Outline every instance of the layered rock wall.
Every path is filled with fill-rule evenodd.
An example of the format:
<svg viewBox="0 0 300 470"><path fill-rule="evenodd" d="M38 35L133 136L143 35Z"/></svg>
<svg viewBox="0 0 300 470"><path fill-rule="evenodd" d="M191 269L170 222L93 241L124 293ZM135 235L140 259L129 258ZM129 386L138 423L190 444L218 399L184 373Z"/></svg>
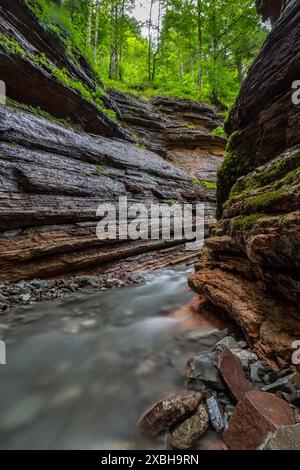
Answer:
<svg viewBox="0 0 300 470"><path fill-rule="evenodd" d="M197 274L191 277L190 284L196 292L206 295L211 303L227 312L242 328L249 341L263 359L275 366L292 365L293 342L300 339L300 279L299 274L300 218L300 107L292 98L294 81L300 80L300 1L291 1L276 24L250 71L226 125L230 137L225 160L219 172L218 193L219 214L220 220L213 228L205 249L200 255Z"/></svg>

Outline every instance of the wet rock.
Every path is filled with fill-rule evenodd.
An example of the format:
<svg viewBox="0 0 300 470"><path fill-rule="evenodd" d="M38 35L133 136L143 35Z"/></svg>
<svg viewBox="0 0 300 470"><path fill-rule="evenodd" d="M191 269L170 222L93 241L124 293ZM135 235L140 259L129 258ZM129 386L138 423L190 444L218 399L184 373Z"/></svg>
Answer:
<svg viewBox="0 0 300 470"><path fill-rule="evenodd" d="M217 357L216 364L222 376L230 391L234 398L238 401L243 398L245 393L252 389L245 376L242 366L241 362L236 355L235 355L225 346L218 346L217 351Z"/></svg>
<svg viewBox="0 0 300 470"><path fill-rule="evenodd" d="M163 400L154 405L151 409L144 414L139 423L139 429L142 434L147 434L152 436L156 436L163 431L168 429L179 421L186 417L197 408L201 398L201 394L194 392L185 392L180 395Z"/></svg>
<svg viewBox="0 0 300 470"><path fill-rule="evenodd" d="M286 369L277 371L275 371L271 369L263 376L263 380L266 384L270 384L275 382L280 379L289 375L291 375L291 371L290 369Z"/></svg>
<svg viewBox="0 0 300 470"><path fill-rule="evenodd" d="M212 396L208 398L207 397L206 403L211 425L218 432L223 432L226 426L226 420L222 409L217 399L213 396Z"/></svg>
<svg viewBox="0 0 300 470"><path fill-rule="evenodd" d="M226 337L227 331L225 330L222 331L218 329L196 329L198 330L193 330L187 333L185 338L191 341L196 341L202 344L200 345L209 348L213 348L225 335Z"/></svg>
<svg viewBox="0 0 300 470"><path fill-rule="evenodd" d="M287 393L283 393L282 395L284 399L292 405L298 408L300 408L300 391L298 390L294 390L293 392L289 394Z"/></svg>
<svg viewBox="0 0 300 470"><path fill-rule="evenodd" d="M205 405L199 405L195 414L186 420L176 428L172 435L171 439L171 443L172 447L176 449L183 450L190 449L204 434L208 428L209 424L209 418Z"/></svg>
<svg viewBox="0 0 300 470"><path fill-rule="evenodd" d="M238 349L238 347L239 347L237 342L233 337L229 336L227 336L219 341L217 345L223 345L229 348L230 349Z"/></svg>
<svg viewBox="0 0 300 470"><path fill-rule="evenodd" d="M300 450L300 424L292 426L285 426L280 428L273 434L269 434L266 439L260 447L260 450Z"/></svg>
<svg viewBox="0 0 300 470"><path fill-rule="evenodd" d="M229 448L233 450L256 450L267 436L269 432L274 432L282 426L295 425L295 420L294 413L291 407L284 401L273 395L257 391L250 391L245 394L243 399L239 402L235 411L230 421L227 429L224 433L224 439Z"/></svg>
<svg viewBox="0 0 300 470"><path fill-rule="evenodd" d="M265 374L266 369L264 364L260 361L250 364L250 378L251 382L262 382L262 378Z"/></svg>
<svg viewBox="0 0 300 470"><path fill-rule="evenodd" d="M292 393L297 386L297 384L299 389L300 389L299 380L300 374L298 373L294 373L281 378L274 382L270 384L266 385L262 388L262 391L271 393L275 393L279 391L282 392L288 393Z"/></svg>
<svg viewBox="0 0 300 470"><path fill-rule="evenodd" d="M216 352L211 352L209 353L205 352L190 358L187 364L187 371L186 376L189 387L198 390L202 390L203 386L206 385L215 389L221 390L225 390L226 386L215 364L216 358Z"/></svg>

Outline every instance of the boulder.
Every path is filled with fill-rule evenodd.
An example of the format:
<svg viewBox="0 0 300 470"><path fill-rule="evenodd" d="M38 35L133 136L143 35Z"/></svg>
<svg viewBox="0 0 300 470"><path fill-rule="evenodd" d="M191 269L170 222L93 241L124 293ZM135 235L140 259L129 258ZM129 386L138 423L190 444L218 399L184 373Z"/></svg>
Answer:
<svg viewBox="0 0 300 470"><path fill-rule="evenodd" d="M155 436L171 427L179 421L181 421L192 413L198 406L201 398L201 394L194 392L184 392L182 394L168 398L157 403L148 411L142 417L139 424L139 429L141 433L146 435Z"/></svg>
<svg viewBox="0 0 300 470"><path fill-rule="evenodd" d="M187 369L186 376L189 387L196 390L202 390L205 385L214 389L221 390L226 389L226 386L215 364L216 358L216 352L204 352L193 357L189 359L187 365Z"/></svg>

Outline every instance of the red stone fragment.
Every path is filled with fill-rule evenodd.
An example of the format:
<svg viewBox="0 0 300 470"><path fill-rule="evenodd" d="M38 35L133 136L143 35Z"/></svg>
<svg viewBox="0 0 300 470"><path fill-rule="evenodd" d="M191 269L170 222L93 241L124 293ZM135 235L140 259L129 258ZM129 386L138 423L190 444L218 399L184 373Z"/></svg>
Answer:
<svg viewBox="0 0 300 470"><path fill-rule="evenodd" d="M246 393L242 401L238 403L236 410L229 423L229 426L223 435L225 442L231 450L256 450L262 443L270 432L273 433L282 426L295 425L295 418L293 410L286 402L271 394L257 391L251 391Z"/></svg>
<svg viewBox="0 0 300 470"><path fill-rule="evenodd" d="M218 351L217 361L216 365L220 372L224 380L230 391L234 397L238 401L244 398L245 393L251 390L251 387L245 376L240 360L226 346L223 345L218 347L217 351Z"/></svg>

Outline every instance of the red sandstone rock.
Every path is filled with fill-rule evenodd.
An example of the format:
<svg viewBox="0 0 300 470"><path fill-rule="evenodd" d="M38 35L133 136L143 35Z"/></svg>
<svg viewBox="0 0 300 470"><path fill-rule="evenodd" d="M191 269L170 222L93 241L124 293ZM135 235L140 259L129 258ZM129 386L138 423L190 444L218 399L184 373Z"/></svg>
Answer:
<svg viewBox="0 0 300 470"><path fill-rule="evenodd" d="M226 443L231 450L254 450L259 447L270 432L272 433L282 426L295 425L295 419L293 410L287 403L273 395L267 393L255 391L251 391L246 393L242 401L240 401L229 423L229 427L224 433L224 439Z"/></svg>
<svg viewBox="0 0 300 470"><path fill-rule="evenodd" d="M218 346L218 352L217 361L216 365L220 372L231 393L237 401L242 400L246 392L250 391L251 387L245 376L240 360L225 346Z"/></svg>

